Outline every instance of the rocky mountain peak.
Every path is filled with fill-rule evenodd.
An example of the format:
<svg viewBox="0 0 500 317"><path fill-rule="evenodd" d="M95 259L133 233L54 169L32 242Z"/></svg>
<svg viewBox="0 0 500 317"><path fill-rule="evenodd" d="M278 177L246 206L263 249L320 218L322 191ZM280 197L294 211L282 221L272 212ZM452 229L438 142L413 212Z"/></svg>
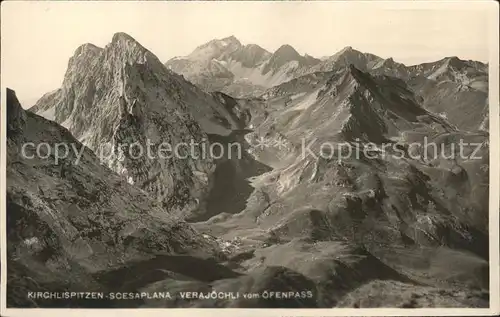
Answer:
<svg viewBox="0 0 500 317"><path fill-rule="evenodd" d="M363 53L359 51L354 49L350 46L346 46L348 47L345 47L339 51L330 58L334 59L347 58L354 56L358 56L363 55Z"/></svg>
<svg viewBox="0 0 500 317"><path fill-rule="evenodd" d="M220 104L209 95L187 82L180 76L171 72L160 62L156 56L131 37L123 33L117 33L96 58L88 59L77 58L68 68L62 88L40 99L34 109L39 114L68 128L73 135L92 150L105 156L104 163L135 185L147 191L152 192L159 202L178 207L177 211L192 210L196 207L196 199L200 199L208 188L206 182L211 177L213 166L211 159L201 160L185 160L142 157L138 160L126 157L122 160L115 154L120 146L127 146L135 142L168 142L173 145L185 140L193 139L196 143L206 137L206 133L226 135L236 123L230 113Z"/></svg>
<svg viewBox="0 0 500 317"><path fill-rule="evenodd" d="M8 91L8 168L9 262L30 266L33 271L61 272L62 279L81 277L80 283L60 289L87 289L83 283L92 278L122 290L149 292L171 288L181 291L187 288L258 292L288 285L316 292L308 302L288 302L188 301L162 301L157 304L190 307L241 307L256 306L290 307L365 307L361 299L373 290L371 282L390 283L376 302L410 308L440 304L486 306L490 294L481 290L488 282L481 272L486 272L488 225L487 187L472 188L471 184L488 184L487 148L483 161L449 160L418 158L408 154L424 154L408 145L430 137L436 144L447 146L462 137L474 142L487 140L487 133L463 133L450 122L458 117L468 119L467 128L479 126L475 114L481 119L481 129L487 128L487 94L475 91L488 77L476 69L476 62L447 58L417 69L346 47L324 62L297 52L291 45L283 45L272 54L255 45L243 45L233 36L208 42L187 57L172 60L172 72L158 62L158 58L125 33L117 33L104 49L87 44L78 48L61 89L45 95L37 104L36 115L21 108L13 91ZM85 145L79 166L57 167L53 158L29 160L18 154L22 143L44 141ZM181 146L181 156L159 157L156 149L166 142L174 148L182 143L212 145L229 142L244 143L238 159L202 157L196 146ZM427 299L452 286L454 293L462 280L464 290L477 289L482 300L474 303L471 298L427 303ZM194 80L197 76L213 86L264 91L261 98L233 98L225 91L214 93ZM392 295L420 284L426 287L404 298L393 300ZM152 145L148 154L127 151L136 143ZM470 261L450 274L440 269L460 260ZM119 153L118 149L126 149L124 155L104 157L104 162L95 155ZM186 82L178 69L194 75ZM199 251L210 263L193 258ZM344 153L347 144L357 153ZM459 69L452 65L464 62L466 67ZM157 303L140 301L142 307ZM84 275L74 274L81 265ZM102 144L110 152L100 153ZM304 152L304 140L311 151ZM220 243L224 256L218 257Z"/></svg>
<svg viewBox="0 0 500 317"><path fill-rule="evenodd" d="M261 47L255 44L248 44L241 47L234 51L227 52L227 54L222 55L221 58L226 61L233 61L241 63L241 65L247 68L254 68L256 67L268 58L271 54Z"/></svg>
<svg viewBox="0 0 500 317"><path fill-rule="evenodd" d="M78 56L82 54L91 54L96 55L100 54L103 50L103 48L97 46L91 43L85 43L77 48L75 51L74 56Z"/></svg>
<svg viewBox="0 0 500 317"><path fill-rule="evenodd" d="M92 60L99 58L102 53L104 49L90 43L86 43L78 47L69 61L69 65L68 70L74 67L80 67L77 65L83 65L87 63L91 63Z"/></svg>
<svg viewBox="0 0 500 317"><path fill-rule="evenodd" d="M270 54L268 51L256 44L248 44L242 47L242 51L244 51L246 55L259 56L259 58L265 58L271 56L271 52Z"/></svg>
<svg viewBox="0 0 500 317"><path fill-rule="evenodd" d="M388 58L384 61L388 64L392 64L391 65L395 63L394 59L391 57Z"/></svg>
<svg viewBox="0 0 500 317"><path fill-rule="evenodd" d="M263 74L268 74L271 70L272 74L285 65L291 62L295 62L297 64L293 67L297 67L304 61L304 57L299 54L291 45L286 44L279 47L272 55L267 62L265 66L262 71Z"/></svg>
<svg viewBox="0 0 500 317"><path fill-rule="evenodd" d="M447 64L447 65L457 69L460 69L464 67L467 67L467 61L463 60L462 60L456 56L446 57L445 61Z"/></svg>
<svg viewBox="0 0 500 317"><path fill-rule="evenodd" d="M233 35L229 36L219 40L222 43L228 44L232 44L236 45L241 46L241 42Z"/></svg>
<svg viewBox="0 0 500 317"><path fill-rule="evenodd" d="M368 64L372 64L382 59L374 55L370 54L366 54L355 49L351 46L346 46L341 50L336 53L320 64L320 69L324 71L327 70L327 71L338 67L342 67L350 64L354 64L357 68L365 72L371 66Z"/></svg>
<svg viewBox="0 0 500 317"><path fill-rule="evenodd" d="M188 59L199 62L204 61L208 61L215 58L216 59L222 55L241 49L242 45L238 39L234 36L230 36L225 38L219 39L215 39L208 42L197 47L192 53L187 56Z"/></svg>
<svg viewBox="0 0 500 317"><path fill-rule="evenodd" d="M113 35L111 43L126 42L130 42L137 43L137 42L133 37L128 34L124 32L118 32Z"/></svg>
<svg viewBox="0 0 500 317"><path fill-rule="evenodd" d="M400 64L394 61L393 58L386 58L388 59L381 60L376 63L373 67L373 69L383 69L384 71L391 70L394 68L395 68L402 64Z"/></svg>
<svg viewBox="0 0 500 317"><path fill-rule="evenodd" d="M26 120L26 114L19 102L14 90L8 88L6 89L7 113L7 130L8 134L21 131L24 127Z"/></svg>
<svg viewBox="0 0 500 317"><path fill-rule="evenodd" d="M289 61L296 60L298 60L297 61L301 59L301 56L291 45L285 44L281 46L273 53L273 55L278 57L281 59Z"/></svg>
<svg viewBox="0 0 500 317"><path fill-rule="evenodd" d="M83 44L76 49L74 55L70 58L67 71L65 77L65 82L75 82L75 77L79 78L93 72L93 68L100 64L99 67L110 68L115 67L123 69L125 64L129 64L138 63L143 64L148 63L151 68L162 68L163 66L159 59L131 36L123 32L118 32L113 35L111 42L102 48L90 43Z"/></svg>
<svg viewBox="0 0 500 317"><path fill-rule="evenodd" d="M339 58L343 57L347 57L355 55L359 55L362 54L362 53L352 48L352 46L346 46L332 56L331 59Z"/></svg>
<svg viewBox="0 0 500 317"><path fill-rule="evenodd" d="M343 80L341 80L340 86L344 85L347 83L351 85L354 90L360 88L365 89L369 87L372 80L370 74L364 72L359 69L353 64L349 64L345 66L344 76L343 74ZM339 83L335 84L339 86Z"/></svg>
<svg viewBox="0 0 500 317"><path fill-rule="evenodd" d="M254 44L250 43L252 44L246 44L244 47L249 50L264 50L263 48L256 44Z"/></svg>
<svg viewBox="0 0 500 317"><path fill-rule="evenodd" d="M136 40L131 36L127 34L122 32L118 32L113 35L112 40L105 48L105 55L107 60L114 59L120 62L131 63L140 63L142 64L148 62L153 67L162 67L162 64L156 56L143 46Z"/></svg>

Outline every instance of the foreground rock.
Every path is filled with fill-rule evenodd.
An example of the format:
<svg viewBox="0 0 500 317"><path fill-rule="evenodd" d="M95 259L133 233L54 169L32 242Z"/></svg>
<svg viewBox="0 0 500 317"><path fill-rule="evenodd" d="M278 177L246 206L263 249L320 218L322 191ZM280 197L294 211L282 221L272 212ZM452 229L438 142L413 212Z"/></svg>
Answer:
<svg viewBox="0 0 500 317"><path fill-rule="evenodd" d="M101 163L94 153L80 143L63 127L21 108L13 91L8 89L7 96L7 197L8 297L8 306L30 306L37 304L27 299L27 291L47 290L54 291L104 291L114 286L105 287L93 276L99 272L125 267L133 263L149 260L161 255L187 255L205 258L216 258L220 252L217 245L206 239L186 223L178 219L153 201L146 193L128 183ZM34 149L27 147L25 157L22 151L23 145L30 142L36 145L43 143L53 146L58 143L72 144L83 151L78 165L57 165L51 153L42 153L45 158L37 157ZM79 305L74 302L65 301L63 305ZM98 305L97 303L87 302L86 305ZM42 300L39 305L50 304Z"/></svg>

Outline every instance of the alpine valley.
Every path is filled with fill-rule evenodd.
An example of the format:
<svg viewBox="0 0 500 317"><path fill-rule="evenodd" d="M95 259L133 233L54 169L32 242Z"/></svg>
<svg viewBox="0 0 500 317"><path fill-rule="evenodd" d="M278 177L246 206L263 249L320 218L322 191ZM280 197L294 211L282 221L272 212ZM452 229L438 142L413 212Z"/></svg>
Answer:
<svg viewBox="0 0 500 317"><path fill-rule="evenodd" d="M300 54L286 43L272 53L255 44L244 45L233 36L204 43L187 56L162 61L126 33L116 33L104 48L83 43L69 60L62 87L44 95L29 109L22 108L14 90L7 89L7 307L121 307L354 308L489 307L489 149L488 64L449 56L434 62L409 66L348 47L322 59ZM182 157L115 156L118 148L138 142L177 144L190 141L242 145L241 157ZM28 291L74 292L85 291L140 293L169 292L173 298L136 298L126 300L44 299L26 297ZM52 155L22 155L27 143L73 144L82 151L78 165L69 156L63 165ZM362 149L369 143L376 146L355 155L347 155L333 146L329 157L322 155L322 144L350 144L352 149ZM190 292L210 293L214 292L240 293L238 298L219 297L182 299L179 294ZM428 148L409 146L427 141L444 150L447 156L431 156ZM458 157L458 143L475 144ZM241 295L250 293L261 294L250 299Z"/></svg>

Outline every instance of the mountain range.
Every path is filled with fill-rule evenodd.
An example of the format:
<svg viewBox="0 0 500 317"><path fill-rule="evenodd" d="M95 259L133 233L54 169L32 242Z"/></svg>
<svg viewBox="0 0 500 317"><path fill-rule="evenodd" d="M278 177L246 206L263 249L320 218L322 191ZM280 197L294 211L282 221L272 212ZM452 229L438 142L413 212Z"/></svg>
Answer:
<svg viewBox="0 0 500 317"><path fill-rule="evenodd" d="M255 44L242 45L239 40L233 36L211 41L198 47L186 57L175 57L164 63L167 67L207 91L221 91L237 98L258 97L268 89L309 74L317 73L321 76L325 73L337 70L348 65L353 65L359 70L373 74L384 74L404 80L415 93L421 95L427 107L431 107L434 112L450 115L450 120L468 129L477 128L487 117L488 66L482 62L462 60L456 57L447 57L435 62L409 66L397 62L390 58L385 59L369 53L363 53L348 46L331 56L319 59L307 55L301 56L291 45L281 45L273 54ZM464 110L473 117L462 116ZM473 123L461 122L469 119Z"/></svg>
<svg viewBox="0 0 500 317"><path fill-rule="evenodd" d="M489 307L489 205L488 67L483 63L450 57L431 63L409 66L348 47L329 57L317 58L300 54L288 44L271 53L254 44L243 45L234 36L213 40L196 48L190 55L163 62L126 33L116 33L104 48L84 43L70 58L62 87L41 97L32 108L23 111L12 89L7 91L7 185L8 307L259 307L263 308L400 307ZM106 291L153 292L290 292L300 295L287 298L192 299L186 300L133 299L126 301L47 301L26 299L22 292L34 289L57 291L83 289ZM118 149L149 140L155 149L162 141L177 144L191 140L213 144L242 143L242 157L173 158L117 156ZM81 163L58 165L53 156L33 159L20 154L25 143L74 144L83 149ZM427 148L410 146L430 141L449 155L432 157ZM465 156L456 156L458 141L479 145L465 150ZM359 150L356 155L345 155L342 145ZM304 141L309 147L304 157Z"/></svg>

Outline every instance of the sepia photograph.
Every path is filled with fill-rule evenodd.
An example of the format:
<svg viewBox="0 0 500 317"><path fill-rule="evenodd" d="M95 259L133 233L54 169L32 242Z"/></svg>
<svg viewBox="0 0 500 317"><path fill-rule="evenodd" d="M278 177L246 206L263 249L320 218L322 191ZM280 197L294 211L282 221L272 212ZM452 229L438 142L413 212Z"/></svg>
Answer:
<svg viewBox="0 0 500 317"><path fill-rule="evenodd" d="M494 315L499 313L499 188L498 3L491 1L97 1L4 1L1 6L1 270L1 309L4 316L49 316L74 314L142 313L212 316L387 316Z"/></svg>

